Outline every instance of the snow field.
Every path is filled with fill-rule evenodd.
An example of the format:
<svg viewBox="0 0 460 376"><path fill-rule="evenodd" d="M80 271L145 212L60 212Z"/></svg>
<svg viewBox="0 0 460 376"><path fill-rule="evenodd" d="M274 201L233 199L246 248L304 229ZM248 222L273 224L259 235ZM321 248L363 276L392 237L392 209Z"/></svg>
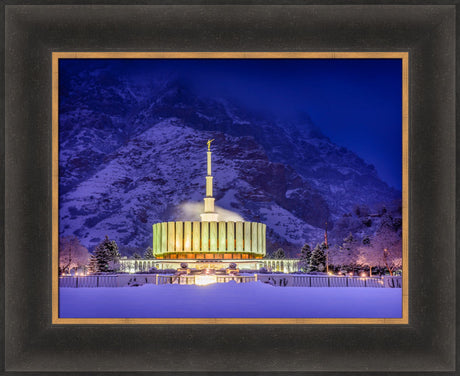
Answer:
<svg viewBox="0 0 460 376"><path fill-rule="evenodd" d="M323 288L275 287L258 282L240 284L231 282L204 286L188 285L147 285L136 287L106 288L61 288L59 297L60 309L60 317L65 318L397 318L402 316L402 290L397 288Z"/></svg>

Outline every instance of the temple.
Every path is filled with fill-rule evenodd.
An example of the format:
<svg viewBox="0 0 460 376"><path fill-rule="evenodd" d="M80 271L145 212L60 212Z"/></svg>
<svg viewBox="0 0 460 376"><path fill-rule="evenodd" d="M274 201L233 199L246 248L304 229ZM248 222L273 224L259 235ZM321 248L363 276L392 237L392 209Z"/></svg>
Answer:
<svg viewBox="0 0 460 376"><path fill-rule="evenodd" d="M121 270L130 273L145 272L154 267L158 269L178 269L183 262L187 263L189 268L200 269L221 269L228 268L231 263L235 263L238 269L245 270L257 270L264 267L271 271L291 273L299 270L299 259L266 259L266 225L262 223L242 221L219 221L219 216L214 207L212 165L212 157L211 144L213 140L207 140L207 158L206 191L204 199L203 211L197 221L174 221L157 223L153 225L153 242L152 246L155 259L129 259L125 257L120 260Z"/></svg>
<svg viewBox="0 0 460 376"><path fill-rule="evenodd" d="M204 208L201 214L201 220L193 221L174 221L157 223L153 225L153 240L152 249L157 263L161 263L163 269L176 267L177 263L186 260L189 265L195 268L220 268L225 267L230 263L235 263L242 269L258 269L259 263L255 260L262 259L266 252L266 225L262 223L241 221L219 221L219 216L214 207L211 144L212 140L207 141L207 159L206 192L204 199Z"/></svg>

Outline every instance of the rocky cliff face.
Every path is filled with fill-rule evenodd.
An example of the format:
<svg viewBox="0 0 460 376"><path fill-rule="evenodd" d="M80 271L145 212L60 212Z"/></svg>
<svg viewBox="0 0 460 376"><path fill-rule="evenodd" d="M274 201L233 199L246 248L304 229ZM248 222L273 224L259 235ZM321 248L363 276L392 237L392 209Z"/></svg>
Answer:
<svg viewBox="0 0 460 376"><path fill-rule="evenodd" d="M305 116L294 122L275 121L252 114L250 110L221 99L207 99L196 96L177 80L157 80L147 84L135 84L104 68L87 71L71 72L61 78L60 127L60 231L62 235L75 234L90 249L107 235L118 242L122 251L129 253L138 248L143 249L151 243L151 226L154 222L180 219L199 220L200 207L205 191L206 157L206 141L213 138L213 156L214 194L217 206L241 216L246 220L264 222L268 225L267 248L272 249L282 246L294 256L303 242L315 243L322 240L325 221L329 223L330 239L339 238L348 230L364 234L375 230L375 225L346 226L344 219L359 205L375 211L378 205L400 198L400 193L390 188L378 178L376 171L351 151L334 144Z"/></svg>

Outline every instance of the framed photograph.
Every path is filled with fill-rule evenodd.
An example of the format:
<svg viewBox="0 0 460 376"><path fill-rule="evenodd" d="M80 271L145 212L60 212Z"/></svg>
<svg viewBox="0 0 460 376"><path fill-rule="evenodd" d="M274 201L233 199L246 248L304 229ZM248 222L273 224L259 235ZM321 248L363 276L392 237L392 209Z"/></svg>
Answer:
<svg viewBox="0 0 460 376"><path fill-rule="evenodd" d="M59 53L53 53L53 129L54 165L53 199L58 212L53 214L55 278L53 288L54 323L263 323L298 324L315 323L408 324L408 182L408 53L141 53ZM359 150L369 158L364 160L340 142ZM323 128L315 123L312 116L327 124Z"/></svg>
<svg viewBox="0 0 460 376"><path fill-rule="evenodd" d="M455 207L455 6L245 5L25 5L18 3L5 6L5 212L4 313L4 372L189 372L363 372L455 372Z"/></svg>

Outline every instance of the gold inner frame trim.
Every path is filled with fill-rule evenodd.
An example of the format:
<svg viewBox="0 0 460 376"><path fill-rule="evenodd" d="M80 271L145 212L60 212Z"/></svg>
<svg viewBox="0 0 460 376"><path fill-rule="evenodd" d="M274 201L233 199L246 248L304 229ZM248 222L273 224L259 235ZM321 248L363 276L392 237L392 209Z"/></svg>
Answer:
<svg viewBox="0 0 460 376"><path fill-rule="evenodd" d="M382 324L409 324L408 292L409 288L409 266L408 262L409 248L408 232L409 228L408 212L409 208L409 183L408 179L409 159L409 51L380 52L270 52L95 52L52 52L52 206L52 324L106 324L110 325L117 324L277 324L365 324L369 325ZM59 147L58 132L59 110L58 106L59 102L59 59L97 59L103 59L401 59L402 63L402 207L403 227L402 250L403 269L402 284L402 318L396 318L59 318L59 312L58 241L59 233L58 229L59 203L58 186L59 172L58 167Z"/></svg>

